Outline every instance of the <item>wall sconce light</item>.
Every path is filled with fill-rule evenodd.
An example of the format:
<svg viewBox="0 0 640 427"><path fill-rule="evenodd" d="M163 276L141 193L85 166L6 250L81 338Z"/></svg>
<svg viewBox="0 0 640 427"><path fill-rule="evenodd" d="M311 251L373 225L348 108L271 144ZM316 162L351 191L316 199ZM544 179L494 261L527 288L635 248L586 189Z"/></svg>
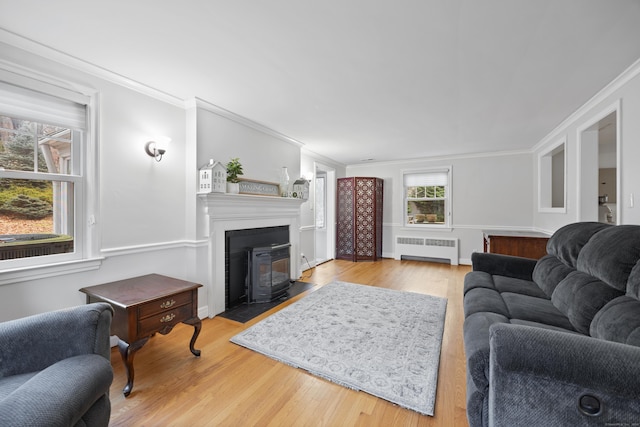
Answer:
<svg viewBox="0 0 640 427"><path fill-rule="evenodd" d="M166 151L168 145L171 140L170 138L162 136L156 137L154 141L150 141L146 143L145 147L145 151L149 156L155 158L156 162L160 162L162 158Z"/></svg>

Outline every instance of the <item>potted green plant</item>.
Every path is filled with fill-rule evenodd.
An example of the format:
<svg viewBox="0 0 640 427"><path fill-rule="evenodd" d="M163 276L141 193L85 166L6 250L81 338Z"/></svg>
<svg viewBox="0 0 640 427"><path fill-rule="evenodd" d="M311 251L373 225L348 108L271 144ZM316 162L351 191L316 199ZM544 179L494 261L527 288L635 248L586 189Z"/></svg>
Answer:
<svg viewBox="0 0 640 427"><path fill-rule="evenodd" d="M238 158L232 158L226 165L227 177L227 191L230 193L239 193L239 176L243 175L243 171L242 166Z"/></svg>

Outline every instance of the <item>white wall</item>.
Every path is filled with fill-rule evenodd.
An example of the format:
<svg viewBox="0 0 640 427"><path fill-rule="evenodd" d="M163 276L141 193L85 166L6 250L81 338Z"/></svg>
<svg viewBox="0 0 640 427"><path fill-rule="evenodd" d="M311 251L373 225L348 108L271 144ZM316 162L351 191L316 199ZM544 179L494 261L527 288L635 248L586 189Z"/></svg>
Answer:
<svg viewBox="0 0 640 427"><path fill-rule="evenodd" d="M315 207L315 180L312 178L310 188L310 196L309 200L301 205L300 236L301 252L305 255L306 259L300 261L303 270L315 266L315 261L317 257L316 250L316 246ZM303 149L301 153L300 163L301 173L313 173L315 178L316 167L326 170L333 170L335 178L346 177L346 166L332 160ZM333 206L330 202L329 205Z"/></svg>
<svg viewBox="0 0 640 427"><path fill-rule="evenodd" d="M564 225L581 220L588 220L588 212L579 211L579 206L585 203L585 198L578 194L579 189L587 187L587 177L579 172L579 166L587 161L580 158L579 153L586 152L578 144L580 130L586 129L609 113L612 108L619 108L618 124L620 145L618 150L620 182L618 191L622 196L618 201L618 208L620 215L620 224L640 224L640 205L630 206L630 195L640 196L640 169L637 165L637 159L640 159L640 121L636 118L640 117L640 62L637 62L624 72L562 123L535 147L535 153L545 152L553 142L565 134L567 138L567 213L541 213L534 205L533 220L534 227L543 231L552 232ZM534 169L534 184L538 184L537 165Z"/></svg>
<svg viewBox="0 0 640 427"><path fill-rule="evenodd" d="M185 209L181 203L176 203L185 190L185 175L184 171L185 155L185 119L184 110L114 84L101 85L100 189L102 232L102 248L107 249L184 240ZM172 140L160 163L144 153L144 144L157 134L169 136Z"/></svg>
<svg viewBox="0 0 640 427"><path fill-rule="evenodd" d="M44 75L95 89L100 97L98 180L99 209L95 214L97 220L99 256L104 257L97 269L49 277L35 277L17 282L2 279L11 272L0 271L0 321L85 303L85 296L77 290L88 286L150 273L157 273L205 284L199 291L199 314L207 315L208 248L206 239L204 211L196 195L198 168L212 158L225 162L232 157L241 157L246 178L278 183L281 166L288 166L291 179L300 176L300 144L261 126L200 100L185 103L84 64L68 65L74 60L49 51L44 52L47 56L61 59L66 65L0 42L4 60ZM173 139L161 162L157 162L144 152L144 144L156 135L165 135Z"/></svg>
<svg viewBox="0 0 640 427"><path fill-rule="evenodd" d="M2 43L3 60L27 70L97 90L100 101L98 183L99 208L95 213L99 253L104 259L98 269L49 277L34 277L28 281L10 282L0 285L0 321L84 303L86 297L77 290L82 287L153 272L190 280L195 280L186 260L192 256L191 249L185 242L184 224L186 220L184 207L185 191L185 113L183 108L97 76ZM144 144L155 135L168 135L173 141L161 163L157 163L144 152ZM0 270L0 282L9 272Z"/></svg>
<svg viewBox="0 0 640 427"><path fill-rule="evenodd" d="M383 247L383 257L394 257L394 245L395 237L398 233L414 235L459 238L460 244L459 256L461 263L469 263L472 251L483 251L482 229L502 229L509 228L530 229L532 222L532 179L533 175L531 153L498 153L491 155L486 155L432 159L423 159L401 162L377 162L347 167L347 176L368 176L384 178ZM434 229L424 230L403 227L404 214L402 171L437 167L452 166L452 229L447 231Z"/></svg>
<svg viewBox="0 0 640 427"><path fill-rule="evenodd" d="M190 102L189 108L197 108L197 137L198 141L197 158L199 167L212 159L225 163L234 157L239 157L243 167L244 174L242 178L279 183L281 168L287 166L291 182L300 176L300 150L301 144L278 135L271 131L232 114L227 115L216 107L203 101Z"/></svg>

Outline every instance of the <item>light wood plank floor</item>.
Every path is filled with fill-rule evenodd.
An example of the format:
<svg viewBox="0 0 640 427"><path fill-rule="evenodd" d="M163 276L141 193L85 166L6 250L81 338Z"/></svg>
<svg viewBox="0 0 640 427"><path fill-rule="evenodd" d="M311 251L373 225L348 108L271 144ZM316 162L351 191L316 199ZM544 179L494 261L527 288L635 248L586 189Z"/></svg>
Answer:
<svg viewBox="0 0 640 427"><path fill-rule="evenodd" d="M110 426L464 426L468 426L465 411L465 363L462 334L463 317L462 304L463 277L471 267L422 262L384 259L377 262L362 262L332 261L305 272L301 280L321 286L337 280L446 297L448 302L441 356L434 417L424 416L364 393L347 389L233 344L228 339L261 319L304 296L299 296L245 324L218 317L203 320L203 328L195 347L203 350L200 358L193 357L187 346L194 328L178 324L170 334L154 336L135 356L135 387L128 398L123 398L122 389L126 382L126 375L117 348L111 351L115 377L111 389L112 414Z"/></svg>

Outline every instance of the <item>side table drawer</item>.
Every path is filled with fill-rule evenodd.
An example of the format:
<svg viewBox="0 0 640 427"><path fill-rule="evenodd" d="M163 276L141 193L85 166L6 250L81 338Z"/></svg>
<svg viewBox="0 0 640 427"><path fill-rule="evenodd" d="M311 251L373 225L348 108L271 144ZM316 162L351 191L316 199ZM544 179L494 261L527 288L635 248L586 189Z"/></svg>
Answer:
<svg viewBox="0 0 640 427"><path fill-rule="evenodd" d="M191 292L184 292L179 294L169 297L152 301L141 305L138 309L138 318L141 319L167 311L192 302L192 296Z"/></svg>
<svg viewBox="0 0 640 427"><path fill-rule="evenodd" d="M192 305L188 304L176 308L172 310L168 310L161 313L138 321L138 336L141 336L157 332L168 326L173 326L192 317Z"/></svg>

